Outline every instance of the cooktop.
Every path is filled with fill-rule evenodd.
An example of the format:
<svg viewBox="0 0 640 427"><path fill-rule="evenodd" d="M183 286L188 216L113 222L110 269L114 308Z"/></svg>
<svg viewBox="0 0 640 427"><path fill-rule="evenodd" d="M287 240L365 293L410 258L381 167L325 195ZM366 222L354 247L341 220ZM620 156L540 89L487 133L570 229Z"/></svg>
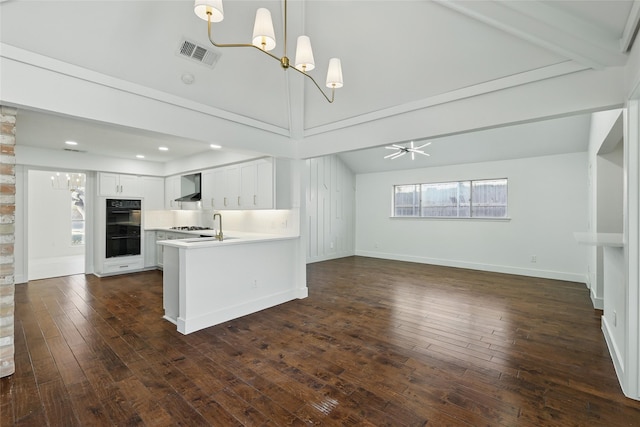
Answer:
<svg viewBox="0 0 640 427"><path fill-rule="evenodd" d="M171 227L171 229L178 230L192 231L203 230L211 230L211 228L210 227L194 226L173 226L175 227Z"/></svg>

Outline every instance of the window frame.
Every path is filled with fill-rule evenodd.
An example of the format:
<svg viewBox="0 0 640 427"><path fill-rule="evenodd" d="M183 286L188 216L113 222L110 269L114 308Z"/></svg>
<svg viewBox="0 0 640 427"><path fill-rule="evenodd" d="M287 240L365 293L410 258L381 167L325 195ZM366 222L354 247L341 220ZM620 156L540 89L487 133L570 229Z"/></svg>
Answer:
<svg viewBox="0 0 640 427"><path fill-rule="evenodd" d="M512 218L509 215L509 180L506 176L499 178L488 178L459 180L415 183L411 184L393 184L391 190L391 214L390 218L395 219L457 220L467 220L508 221ZM422 185L437 185L439 184L443 185L452 184L456 184L459 188L461 184L468 184L470 193L468 211L469 209L469 216L434 216L422 215L424 207L422 204ZM496 216L473 216L473 193L474 183L486 181L501 181L505 180L506 191L505 216L498 217ZM416 215L396 215L396 188L401 187L408 187L413 185L417 190L419 197L418 205L412 208L419 213ZM460 207L460 200L458 204ZM459 208L456 212L459 212Z"/></svg>

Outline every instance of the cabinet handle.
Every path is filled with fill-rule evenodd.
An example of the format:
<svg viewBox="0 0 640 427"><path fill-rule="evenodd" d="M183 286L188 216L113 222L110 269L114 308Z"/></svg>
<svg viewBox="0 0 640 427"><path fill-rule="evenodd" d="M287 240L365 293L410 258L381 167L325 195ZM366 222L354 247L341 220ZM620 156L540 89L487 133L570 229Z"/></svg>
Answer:
<svg viewBox="0 0 640 427"><path fill-rule="evenodd" d="M237 199L237 205L240 206L241 205L240 200L240 196L238 196Z"/></svg>
<svg viewBox="0 0 640 427"><path fill-rule="evenodd" d="M256 201L257 196L255 194L253 197L253 205L256 205L257 204Z"/></svg>
<svg viewBox="0 0 640 427"><path fill-rule="evenodd" d="M227 204L227 197L224 197L224 202L223 204L226 208Z"/></svg>
<svg viewBox="0 0 640 427"><path fill-rule="evenodd" d="M214 202L214 198L212 196L211 201L211 207L214 207L215 206Z"/></svg>

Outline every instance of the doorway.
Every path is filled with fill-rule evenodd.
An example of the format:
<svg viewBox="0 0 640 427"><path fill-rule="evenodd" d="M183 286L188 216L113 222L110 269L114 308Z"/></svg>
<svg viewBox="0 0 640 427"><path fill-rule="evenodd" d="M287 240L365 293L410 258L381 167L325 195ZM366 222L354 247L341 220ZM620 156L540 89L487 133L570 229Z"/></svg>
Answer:
<svg viewBox="0 0 640 427"><path fill-rule="evenodd" d="M85 198L86 174L81 172L29 170L27 179L28 185L28 212L27 219L28 241L27 249L28 255L28 280L33 280L85 273L86 241L86 202Z"/></svg>

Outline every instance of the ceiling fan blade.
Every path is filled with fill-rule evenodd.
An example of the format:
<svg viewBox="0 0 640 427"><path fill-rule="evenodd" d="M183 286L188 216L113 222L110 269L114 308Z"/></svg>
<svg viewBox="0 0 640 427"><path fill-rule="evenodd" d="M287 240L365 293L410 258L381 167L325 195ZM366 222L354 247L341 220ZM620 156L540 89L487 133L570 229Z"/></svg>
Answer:
<svg viewBox="0 0 640 427"><path fill-rule="evenodd" d="M399 153L400 152L396 152L391 154L390 154L384 157L384 159L391 158L394 156L398 155Z"/></svg>
<svg viewBox="0 0 640 427"><path fill-rule="evenodd" d="M428 142L420 146L414 148L416 149L420 149L427 146L431 144L431 142Z"/></svg>
<svg viewBox="0 0 640 427"><path fill-rule="evenodd" d="M395 150L399 149L396 147L390 146L386 146L383 148L388 149Z"/></svg>
<svg viewBox="0 0 640 427"><path fill-rule="evenodd" d="M391 158L394 159L395 159L400 157L406 154L408 152L404 151L402 151L398 153L393 157Z"/></svg>
<svg viewBox="0 0 640 427"><path fill-rule="evenodd" d="M415 152L413 151L412 150L411 155L412 160L415 160Z"/></svg>

